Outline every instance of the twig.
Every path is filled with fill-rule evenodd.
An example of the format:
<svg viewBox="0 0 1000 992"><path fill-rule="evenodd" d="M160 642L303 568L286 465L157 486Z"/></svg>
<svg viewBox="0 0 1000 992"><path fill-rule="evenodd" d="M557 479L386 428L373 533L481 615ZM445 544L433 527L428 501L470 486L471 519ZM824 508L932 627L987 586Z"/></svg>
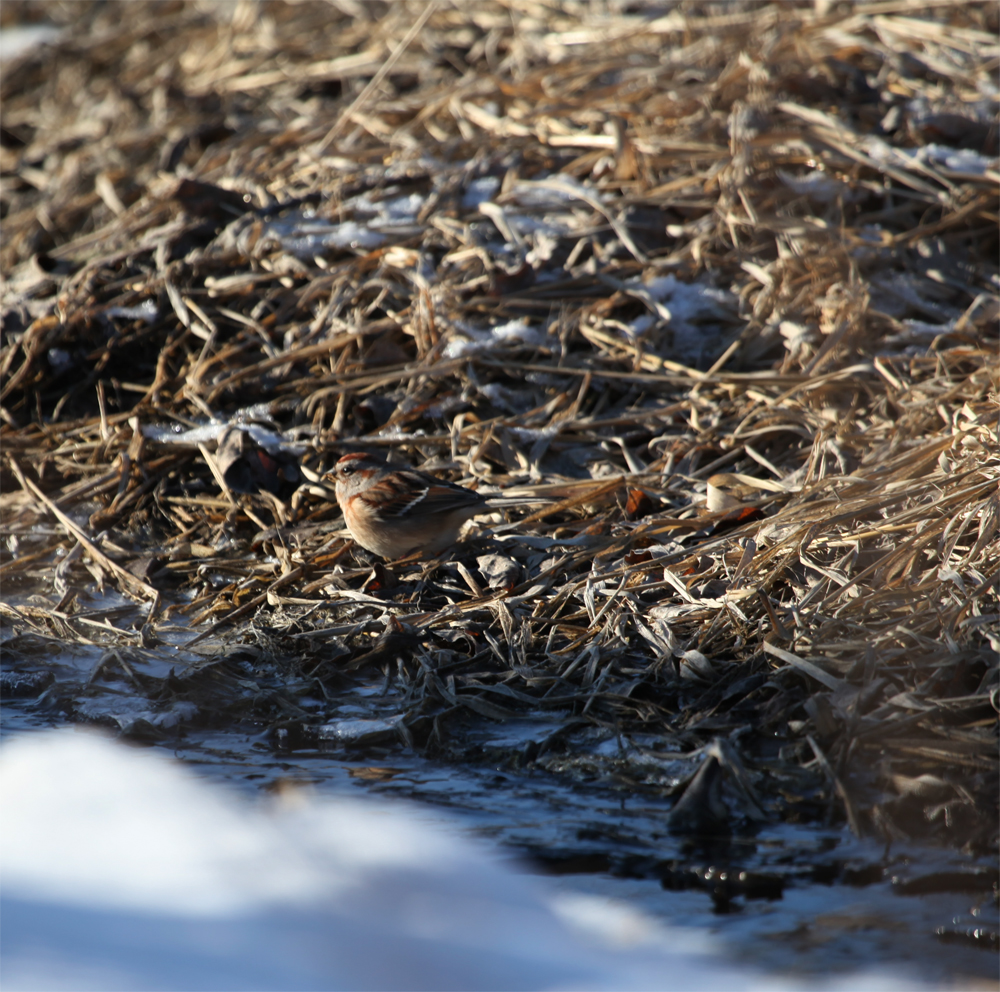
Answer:
<svg viewBox="0 0 1000 992"><path fill-rule="evenodd" d="M421 14L392 54L386 60L348 108L341 115L315 149L315 154L321 155L343 129L353 114L366 104L371 96L395 65L437 8L439 0L427 0Z"/></svg>
<svg viewBox="0 0 1000 992"><path fill-rule="evenodd" d="M87 534L33 483L25 475L15 458L9 457L9 463L22 488L37 497L66 530L81 543L95 562L117 577L122 591L133 596L140 596L153 601L153 611L158 607L160 593L156 589L137 578L100 551Z"/></svg>
<svg viewBox="0 0 1000 992"><path fill-rule="evenodd" d="M817 759L837 791L843 802L851 831L855 836L860 838L862 834L860 823L854 804L845 787L836 774L822 750L810 734L806 738Z"/></svg>

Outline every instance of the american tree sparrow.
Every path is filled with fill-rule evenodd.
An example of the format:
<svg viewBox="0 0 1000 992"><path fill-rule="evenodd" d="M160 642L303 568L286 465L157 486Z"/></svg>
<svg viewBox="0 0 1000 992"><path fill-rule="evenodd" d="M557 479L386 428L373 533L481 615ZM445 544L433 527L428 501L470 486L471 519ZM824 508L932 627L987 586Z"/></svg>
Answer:
<svg viewBox="0 0 1000 992"><path fill-rule="evenodd" d="M412 469L398 468L381 462L369 454L352 453L342 456L325 479L335 482L336 497L351 535L358 545L386 559L397 559L415 552L431 555L439 553L455 543L463 525L478 514L505 507L547 502L543 499L511 497L490 497Z"/></svg>

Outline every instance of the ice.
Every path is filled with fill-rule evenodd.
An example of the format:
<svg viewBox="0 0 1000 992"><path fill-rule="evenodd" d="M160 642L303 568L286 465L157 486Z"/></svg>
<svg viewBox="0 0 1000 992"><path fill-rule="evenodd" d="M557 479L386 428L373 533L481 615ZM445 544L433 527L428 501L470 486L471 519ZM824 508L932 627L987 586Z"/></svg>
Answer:
<svg viewBox="0 0 1000 992"><path fill-rule="evenodd" d="M919 161L942 165L950 171L963 174L982 175L989 170L998 168L998 161L996 157L989 157L968 149L957 149L932 143L916 149L900 149L900 153L911 157Z"/></svg>
<svg viewBox="0 0 1000 992"><path fill-rule="evenodd" d="M803 195L819 203L833 203L839 199L846 203L853 202L860 198L860 194L854 191L845 183L819 170L812 170L803 175L798 176L779 169L778 174L783 183L799 195Z"/></svg>
<svg viewBox="0 0 1000 992"><path fill-rule="evenodd" d="M454 337L446 344L443 353L446 358L455 358L507 345L523 344L533 347L537 347L550 343L545 330L530 326L525 319L517 319L482 331L464 324L457 329L465 339Z"/></svg>
<svg viewBox="0 0 1000 992"><path fill-rule="evenodd" d="M53 43L59 39L63 33L62 29L54 25L48 24L27 24L7 27L0 30L0 61L7 62L41 44Z"/></svg>
<svg viewBox="0 0 1000 992"><path fill-rule="evenodd" d="M117 317L132 320L142 320L148 324L155 322L159 313L155 300L147 299L137 306L129 307L110 307L104 312L106 317Z"/></svg>
<svg viewBox="0 0 1000 992"><path fill-rule="evenodd" d="M501 182L498 177L487 176L470 181L462 198L462 206L467 209L477 209L480 204L491 200L499 189Z"/></svg>
<svg viewBox="0 0 1000 992"><path fill-rule="evenodd" d="M310 259L316 255L325 253L329 248L373 250L385 243L387 237L368 226L351 221L335 224L309 217L299 212L294 212L288 216L267 222L261 238L277 241L283 249L298 257Z"/></svg>
<svg viewBox="0 0 1000 992"><path fill-rule="evenodd" d="M672 273L647 280L631 279L625 285L656 306L661 317L669 313L669 326L673 339L672 359L696 365L708 354L714 351L723 335L721 321L731 320L736 311L736 298L732 293L700 282L686 283L677 279ZM632 326L635 333L642 333L650 327L641 318Z"/></svg>

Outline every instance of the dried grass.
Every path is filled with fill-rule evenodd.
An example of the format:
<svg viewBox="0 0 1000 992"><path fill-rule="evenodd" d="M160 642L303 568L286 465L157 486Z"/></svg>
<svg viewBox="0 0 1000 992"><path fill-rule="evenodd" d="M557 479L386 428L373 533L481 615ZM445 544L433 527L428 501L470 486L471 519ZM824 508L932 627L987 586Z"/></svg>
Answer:
<svg viewBox="0 0 1000 992"><path fill-rule="evenodd" d="M137 644L147 648L170 617L211 624L190 643L249 641L294 674L267 697L271 724L308 726L294 691L330 694L351 671L380 664L407 689L399 733L421 747L444 748L459 714L496 720L542 707L688 752L719 736L738 743L757 788L790 815L814 816L834 794L853 828L982 847L996 843L998 646L997 242L996 5L910 2L783 4L454 3L165 3L28 5L6 2L4 19L42 11L72 23L57 48L5 65L2 82L2 481L4 613L18 635L98 643L75 598L91 576L151 605ZM517 486L555 500L519 526L496 526L441 561L375 568L356 558L317 479L344 448L368 447L471 485ZM529 757L554 771L571 771L558 733ZM177 689L130 668L123 651L111 658L153 698ZM213 449L222 427L253 425L235 454ZM60 602L22 598L51 587Z"/></svg>

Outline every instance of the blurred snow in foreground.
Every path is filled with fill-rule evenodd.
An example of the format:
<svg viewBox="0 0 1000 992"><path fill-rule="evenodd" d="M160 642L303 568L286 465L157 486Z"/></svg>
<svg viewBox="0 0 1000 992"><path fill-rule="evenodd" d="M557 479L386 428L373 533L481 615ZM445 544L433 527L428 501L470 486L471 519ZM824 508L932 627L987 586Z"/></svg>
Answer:
<svg viewBox="0 0 1000 992"><path fill-rule="evenodd" d="M768 989L797 987L781 980L731 969L698 952L699 936L669 929L630 908L591 897L552 895L541 879L515 874L458 834L430 827L408 806L300 796L269 806L255 806L198 777L160 754L128 748L86 733L61 731L18 739L0 749L0 794L3 816L0 982L4 990L95 990L498 989ZM881 976L845 977L840 988L897 989L911 987Z"/></svg>

